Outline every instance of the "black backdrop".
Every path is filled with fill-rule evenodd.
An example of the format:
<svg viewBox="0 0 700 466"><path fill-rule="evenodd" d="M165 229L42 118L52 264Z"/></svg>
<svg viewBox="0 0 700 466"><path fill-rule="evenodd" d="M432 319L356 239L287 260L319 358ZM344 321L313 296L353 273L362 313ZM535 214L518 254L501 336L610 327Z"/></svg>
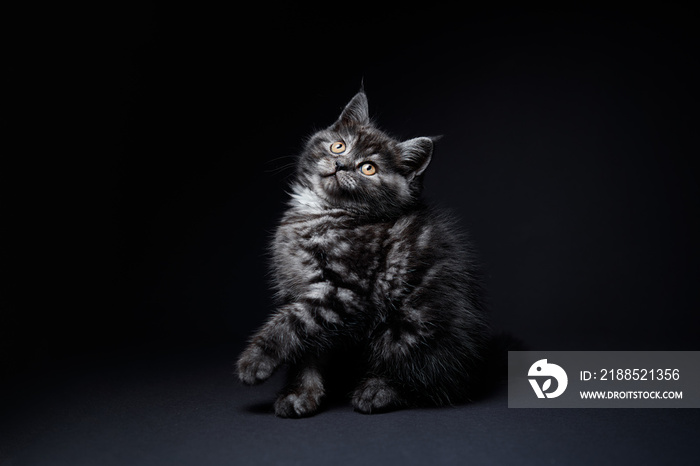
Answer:
<svg viewBox="0 0 700 466"><path fill-rule="evenodd" d="M510 332L535 349L587 350L698 349L698 239L697 102L698 65L696 19L685 10L536 10L481 8L379 12L366 5L338 12L294 6L245 8L142 4L137 7L96 7L82 11L18 11L9 54L8 133L3 159L3 268L0 358L8 373L67 357L175 349L225 344L236 350L271 309L265 274L265 246L283 207L292 158L307 134L332 122L363 81L373 115L381 127L400 137L443 134L426 179L426 197L455 211L470 232L486 267L494 328Z"/></svg>

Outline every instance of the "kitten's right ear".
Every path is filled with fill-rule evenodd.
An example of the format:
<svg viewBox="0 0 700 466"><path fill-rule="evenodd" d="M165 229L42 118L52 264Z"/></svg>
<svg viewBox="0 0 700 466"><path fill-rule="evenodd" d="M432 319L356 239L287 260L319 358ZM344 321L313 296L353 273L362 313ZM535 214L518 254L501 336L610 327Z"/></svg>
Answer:
<svg viewBox="0 0 700 466"><path fill-rule="evenodd" d="M360 126L370 125L370 122L367 98L363 90L356 94L346 106L337 121L332 125L331 129L337 130L341 127Z"/></svg>

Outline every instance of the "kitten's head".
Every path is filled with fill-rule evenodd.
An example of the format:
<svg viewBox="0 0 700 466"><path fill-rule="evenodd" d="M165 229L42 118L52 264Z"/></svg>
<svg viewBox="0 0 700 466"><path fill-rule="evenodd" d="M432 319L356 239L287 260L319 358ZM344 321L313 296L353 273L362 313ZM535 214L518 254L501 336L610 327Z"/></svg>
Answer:
<svg viewBox="0 0 700 466"><path fill-rule="evenodd" d="M297 182L303 187L312 191L324 204L374 216L392 216L404 210L417 202L422 188L422 176L431 159L434 144L430 138L421 137L401 142L390 137L375 127L370 120L366 95L361 91L349 102L336 122L326 129L319 131L309 139L297 165Z"/></svg>

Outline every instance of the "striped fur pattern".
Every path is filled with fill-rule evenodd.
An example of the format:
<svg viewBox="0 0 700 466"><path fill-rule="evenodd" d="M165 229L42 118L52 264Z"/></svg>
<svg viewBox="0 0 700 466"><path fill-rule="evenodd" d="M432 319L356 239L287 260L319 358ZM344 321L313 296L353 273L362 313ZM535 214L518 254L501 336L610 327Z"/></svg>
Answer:
<svg viewBox="0 0 700 466"><path fill-rule="evenodd" d="M289 382L273 406L280 417L303 417L316 413L327 393L327 377L332 371L358 370L351 397L354 409L365 414L418 405L443 405L465 400L469 395L470 376L478 363L488 333L484 318L479 282L467 242L448 215L421 202L422 176L432 157L433 141L425 137L399 142L377 129L369 119L366 95L362 91L355 96L332 126L313 135L299 158L289 206L275 234L272 246L272 268L278 309L253 337L236 364L241 381L250 385L264 382L282 363L290 366Z"/></svg>

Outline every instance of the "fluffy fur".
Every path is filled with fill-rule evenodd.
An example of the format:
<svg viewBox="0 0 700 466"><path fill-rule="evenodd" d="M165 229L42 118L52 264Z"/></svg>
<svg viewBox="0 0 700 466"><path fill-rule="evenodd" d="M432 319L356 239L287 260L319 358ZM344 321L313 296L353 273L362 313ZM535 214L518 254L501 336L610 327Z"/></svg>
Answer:
<svg viewBox="0 0 700 466"><path fill-rule="evenodd" d="M282 363L290 366L289 382L273 406L280 417L301 417L315 414L326 395L329 374L334 370L357 374L351 401L357 412L372 413L414 405L443 405L465 400L488 333L484 320L481 292L470 249L449 215L425 205L420 199L423 175L432 157L433 141L426 136L399 142L376 128L369 118L366 95L361 91L350 101L335 124L311 136L299 158L289 206L275 234L272 246L272 268L278 309L252 338L237 364L239 379L248 385L264 382Z"/></svg>

